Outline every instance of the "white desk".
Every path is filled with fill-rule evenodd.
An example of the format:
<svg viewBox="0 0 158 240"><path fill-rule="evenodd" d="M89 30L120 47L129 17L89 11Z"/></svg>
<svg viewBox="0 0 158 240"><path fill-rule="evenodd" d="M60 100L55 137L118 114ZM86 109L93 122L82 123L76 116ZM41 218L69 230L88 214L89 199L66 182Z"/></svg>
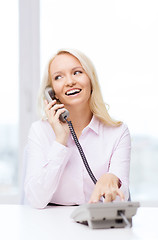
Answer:
<svg viewBox="0 0 158 240"><path fill-rule="evenodd" d="M34 209L28 206L16 205L0 205L0 233L1 239L6 240L61 240L59 239L66 240L86 240L96 240L100 239L111 240L158 240L158 208L139 208L135 217L133 217L133 227L129 229L91 229L87 226L76 223L70 218L70 214L71 214L75 207L70 207L52 206L45 209L41 210Z"/></svg>

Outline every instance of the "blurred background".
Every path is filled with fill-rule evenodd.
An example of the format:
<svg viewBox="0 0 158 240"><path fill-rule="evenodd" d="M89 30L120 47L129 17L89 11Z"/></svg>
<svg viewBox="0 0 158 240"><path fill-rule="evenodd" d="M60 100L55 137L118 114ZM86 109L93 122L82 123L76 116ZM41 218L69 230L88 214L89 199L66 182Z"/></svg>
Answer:
<svg viewBox="0 0 158 240"><path fill-rule="evenodd" d="M15 204L20 203L23 192L23 155L29 129L32 122L38 118L37 111L37 93L45 66L51 56L60 48L76 48L85 53L93 62L97 71L102 92L105 102L109 104L109 113L115 119L124 121L130 129L132 141L132 146L130 180L130 188L132 200L138 201L147 206L158 206L158 111L158 96L157 92L158 72L158 0L110 0L81 0L77 1L71 0L8 0L0 2L0 27L1 31L0 46L0 64L1 68L0 93L0 204L10 203Z"/></svg>

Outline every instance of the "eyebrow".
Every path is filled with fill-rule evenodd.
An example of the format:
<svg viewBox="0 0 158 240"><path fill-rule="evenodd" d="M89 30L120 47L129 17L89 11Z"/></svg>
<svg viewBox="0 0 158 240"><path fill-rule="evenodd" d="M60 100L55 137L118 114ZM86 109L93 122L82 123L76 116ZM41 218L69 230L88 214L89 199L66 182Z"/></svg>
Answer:
<svg viewBox="0 0 158 240"><path fill-rule="evenodd" d="M81 69L84 70L82 66L78 66L71 69L73 71L77 69ZM55 75L61 74L62 72L63 71L58 71L54 73L53 72L52 77Z"/></svg>
<svg viewBox="0 0 158 240"><path fill-rule="evenodd" d="M63 73L61 72L63 71L59 71L54 73L53 72L52 77L55 75Z"/></svg>

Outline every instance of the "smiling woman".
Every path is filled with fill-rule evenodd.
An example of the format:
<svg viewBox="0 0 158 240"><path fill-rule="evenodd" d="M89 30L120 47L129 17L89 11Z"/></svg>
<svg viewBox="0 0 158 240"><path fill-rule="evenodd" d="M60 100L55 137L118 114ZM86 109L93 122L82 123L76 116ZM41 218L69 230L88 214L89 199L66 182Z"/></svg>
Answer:
<svg viewBox="0 0 158 240"><path fill-rule="evenodd" d="M51 63L55 64L58 58L60 62L60 55L69 55L69 58L74 58L78 69L74 69L73 65L72 64L72 69L69 69L72 71L71 75L77 75L77 78L81 76L83 73L83 75L87 75L90 80L91 88L90 108L93 114L94 114L104 123L115 126L119 126L121 123L120 121L116 121L111 118L108 113L105 103L104 103L99 84L97 75L94 67L90 59L82 53L79 51L72 49L63 49L58 51L56 55L51 58L47 66L46 67L45 73L43 78L40 90L39 99L39 107L40 115L44 118L46 117L45 112L45 107L44 100L45 102L44 89L48 86L52 86L52 82L53 80L57 80L62 77L61 72L62 71L58 71L58 66L57 70L52 73L51 72ZM61 58L63 59L62 65L63 63L63 70L67 63L66 59ZM60 70L62 69L61 64L60 66ZM56 60L54 63L54 58L56 58ZM60 99L62 103L63 103L62 99ZM60 82L57 84L60 85Z"/></svg>
<svg viewBox="0 0 158 240"><path fill-rule="evenodd" d="M39 98L42 110L45 114L45 118L32 124L29 134L28 142L27 163L27 172L25 182L25 191L27 199L32 206L39 208L44 208L47 204L52 203L64 205L70 205L101 201L101 197L104 196L106 202L113 201L127 200L129 196L128 188L129 180L130 150L130 135L127 126L121 122L115 121L110 117L103 101L96 73L92 62L82 53L76 50L61 50L50 60L45 74L41 86ZM98 180L95 185L91 180L82 162L75 144L70 135L69 127L65 121L60 121L60 115L67 110L69 111L71 120L76 134L79 139L87 158L92 171ZM45 98L45 87L51 87L55 97L49 103Z"/></svg>

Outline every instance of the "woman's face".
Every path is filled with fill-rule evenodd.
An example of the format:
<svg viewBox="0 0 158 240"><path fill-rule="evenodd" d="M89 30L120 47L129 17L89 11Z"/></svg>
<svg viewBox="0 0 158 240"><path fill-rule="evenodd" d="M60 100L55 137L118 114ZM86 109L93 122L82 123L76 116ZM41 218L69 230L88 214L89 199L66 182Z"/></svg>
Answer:
<svg viewBox="0 0 158 240"><path fill-rule="evenodd" d="M83 68L79 60L70 54L66 53L64 53L56 56L50 65L50 74L52 81L52 85L55 92L55 95L57 99L66 106L76 106L79 104L87 104L88 107L89 105L89 101L91 94L91 82L87 74Z"/></svg>

